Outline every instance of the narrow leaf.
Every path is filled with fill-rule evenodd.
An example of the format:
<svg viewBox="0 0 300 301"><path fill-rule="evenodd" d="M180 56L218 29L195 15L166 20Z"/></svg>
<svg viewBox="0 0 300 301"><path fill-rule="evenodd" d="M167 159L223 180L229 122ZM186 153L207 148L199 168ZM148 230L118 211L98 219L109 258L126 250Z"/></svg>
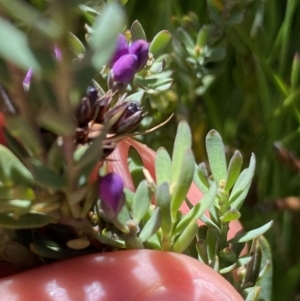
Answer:
<svg viewBox="0 0 300 301"><path fill-rule="evenodd" d="M139 236L142 241L143 242L147 241L149 238L157 232L161 225L161 215L159 207L158 209L157 207L153 214L147 222L143 228Z"/></svg>
<svg viewBox="0 0 300 301"><path fill-rule="evenodd" d="M245 233L237 234L235 237L228 241L230 243L240 243L249 241L262 235L272 227L273 221L270 221L270 222L258 228Z"/></svg>
<svg viewBox="0 0 300 301"><path fill-rule="evenodd" d="M147 212L151 203L151 196L152 196L150 188L148 185L146 180L143 180L139 185L135 194L132 206L132 215L134 220L138 223L141 221Z"/></svg>
<svg viewBox="0 0 300 301"><path fill-rule="evenodd" d="M166 182L170 183L171 179L171 163L172 165L171 159L167 151L162 147L161 147L156 151L155 165L156 179L157 185L159 185L164 182Z"/></svg>
<svg viewBox="0 0 300 301"><path fill-rule="evenodd" d="M149 52L153 54L154 58L156 58L163 53L166 48L168 45L171 39L171 35L169 31L164 30L157 33L157 34L153 39L151 43L149 48Z"/></svg>
<svg viewBox="0 0 300 301"><path fill-rule="evenodd" d="M36 72L40 70L40 67L38 62L31 51L27 41L26 35L9 22L1 18L0 19L0 29L1 27L0 35L0 39L1 43L0 48L0 55L4 58L12 62L16 65L25 70L32 68Z"/></svg>
<svg viewBox="0 0 300 301"><path fill-rule="evenodd" d="M220 183L221 180L226 180L227 176L227 165L226 161L224 144L220 135L216 130L212 130L207 134L206 139L206 148L210 167L214 180Z"/></svg>
<svg viewBox="0 0 300 301"><path fill-rule="evenodd" d="M241 170L242 164L242 156L240 152L239 151L235 151L229 163L227 177L224 189L225 191L229 191L237 180Z"/></svg>
<svg viewBox="0 0 300 301"><path fill-rule="evenodd" d="M146 35L142 26L138 20L135 20L132 25L130 29L132 41L135 41L140 39L144 40L147 40Z"/></svg>

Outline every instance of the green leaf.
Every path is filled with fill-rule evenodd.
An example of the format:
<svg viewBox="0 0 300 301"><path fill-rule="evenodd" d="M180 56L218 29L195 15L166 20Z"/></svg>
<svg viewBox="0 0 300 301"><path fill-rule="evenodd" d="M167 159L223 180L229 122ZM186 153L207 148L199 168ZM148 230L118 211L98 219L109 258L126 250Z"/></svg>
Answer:
<svg viewBox="0 0 300 301"><path fill-rule="evenodd" d="M171 159L167 151L162 147L160 147L156 153L155 164L156 182L158 186L164 182L166 182L170 183L171 177L171 163L172 165Z"/></svg>
<svg viewBox="0 0 300 301"><path fill-rule="evenodd" d="M210 186L208 178L208 173L204 162L203 162L199 164L195 170L193 181L197 186L203 193L207 192Z"/></svg>
<svg viewBox="0 0 300 301"><path fill-rule="evenodd" d="M169 31L165 30L163 30L156 34L151 43L149 48L149 52L153 54L154 58L156 58L163 53L166 48L168 45L171 39L171 35Z"/></svg>
<svg viewBox="0 0 300 301"><path fill-rule="evenodd" d="M0 186L0 199L16 199L33 200L35 199L35 195L33 189L27 187L21 186L10 187Z"/></svg>
<svg viewBox="0 0 300 301"><path fill-rule="evenodd" d="M257 286L256 286L246 289L245 290L247 297L246 295L245 301L259 301L260 294L261 290L261 287ZM263 300L262 298L261 300Z"/></svg>
<svg viewBox="0 0 300 301"><path fill-rule="evenodd" d="M258 228L245 233L242 233L238 234L233 238L228 241L228 243L240 243L249 241L262 235L272 227L273 221L270 221L270 222Z"/></svg>
<svg viewBox="0 0 300 301"><path fill-rule="evenodd" d="M0 214L0 226L4 228L22 229L39 228L40 228L47 225L51 223L55 223L57 221L52 218L48 216L43 214L33 213L29 213L22 216L16 220L12 214Z"/></svg>
<svg viewBox="0 0 300 301"><path fill-rule="evenodd" d="M173 192L171 193L172 197L171 204L171 212L173 220L174 220L177 214L177 211L184 200L186 196L191 185L193 179L195 163L194 162L194 157L192 152L190 149L186 149L186 150L183 157L181 161L180 171L178 179L174 182L172 183L173 187ZM173 160L172 164L174 162L174 158Z"/></svg>
<svg viewBox="0 0 300 301"><path fill-rule="evenodd" d="M15 216L29 211L32 204L32 201L30 200L12 199L14 200L5 200L7 201L1 200L0 203L0 213L9 213L13 212L14 213L14 217L17 217Z"/></svg>
<svg viewBox="0 0 300 301"><path fill-rule="evenodd" d="M140 39L144 40L147 40L146 35L142 26L138 20L135 20L132 25L130 29L132 41L135 41Z"/></svg>
<svg viewBox="0 0 300 301"><path fill-rule="evenodd" d="M74 33L69 32L69 46L73 53L78 56L79 55L81 55L85 53L85 47L79 38L73 34Z"/></svg>
<svg viewBox="0 0 300 301"><path fill-rule="evenodd" d="M273 280L272 282L273 274L273 270L272 263L271 263L268 269L262 277L261 278L261 274L259 281L255 284L261 286L262 289L260 294L260 298L265 301L271 301L272 299L272 288ZM270 246L268 242L264 236L260 236L258 239L262 253L262 257L261 264L263 268L267 263L268 262L272 262L272 254Z"/></svg>
<svg viewBox="0 0 300 301"><path fill-rule="evenodd" d="M191 148L192 142L192 137L190 129L188 123L185 121L181 121L178 126L174 144L172 158L172 167L171 178L172 182L177 182L179 178L181 170L182 163L186 150L186 149Z"/></svg>
<svg viewBox="0 0 300 301"><path fill-rule="evenodd" d="M229 199L229 203L231 204L231 208L241 209L240 208L244 200L247 195L249 189L254 175L256 162L254 153L253 155L252 153L248 169L242 170L242 172L239 176L231 192Z"/></svg>
<svg viewBox="0 0 300 301"><path fill-rule="evenodd" d="M214 202L215 198L216 198L217 190L218 189L216 183L213 183L208 191L190 211L180 220L176 227L174 231L174 233L181 233L193 219L197 219L201 218L203 214L207 211Z"/></svg>
<svg viewBox="0 0 300 301"><path fill-rule="evenodd" d="M195 238L197 233L198 227L197 222L194 220L192 220L187 226L178 238L174 244L171 249L171 251L178 253L183 253L188 247Z"/></svg>
<svg viewBox="0 0 300 301"><path fill-rule="evenodd" d="M151 197L152 195L151 190L146 180L143 180L139 185L135 194L132 206L132 215L134 220L138 223L141 221L146 214L150 206L151 202Z"/></svg>
<svg viewBox="0 0 300 301"><path fill-rule="evenodd" d="M38 62L34 56L28 44L27 39L25 34L19 30L13 25L7 21L0 18L0 29L1 27L0 35L0 39L1 43L0 48L0 55L7 60L11 61L16 65L25 70L32 68L36 72L40 71L40 67Z"/></svg>
<svg viewBox="0 0 300 301"><path fill-rule="evenodd" d="M59 190L64 188L66 183L64 179L59 175L49 168L43 165L38 161L36 160L32 160L31 163L31 170L35 180L38 183L42 186L47 188L51 188Z"/></svg>
<svg viewBox="0 0 300 301"><path fill-rule="evenodd" d="M0 180L4 186L5 185L18 184L25 185L29 184L33 182L33 178L31 173L30 172L22 163L10 150L5 147L1 145L0 146Z"/></svg>
<svg viewBox="0 0 300 301"><path fill-rule="evenodd" d="M180 28L176 30L176 38L190 51L192 51L195 45L195 43L188 33L184 30L181 28Z"/></svg>
<svg viewBox="0 0 300 301"><path fill-rule="evenodd" d="M153 214L147 222L140 233L139 237L143 243L144 242L147 241L150 237L158 231L161 225L161 215L159 207L158 209L157 207Z"/></svg>
<svg viewBox="0 0 300 301"><path fill-rule="evenodd" d="M227 177L224 189L225 191L229 191L237 180L241 170L242 164L242 155L239 151L235 151L229 163Z"/></svg>
<svg viewBox="0 0 300 301"><path fill-rule="evenodd" d="M220 135L216 130L212 130L207 134L206 139L206 147L209 163L210 168L214 179L219 185L221 180L226 180L227 176L227 165L226 161L224 144Z"/></svg>
<svg viewBox="0 0 300 301"><path fill-rule="evenodd" d="M208 258L210 266L212 266L212 263L214 263L216 256L218 252L220 236L220 232L217 229L213 228L209 228L207 231L206 239L207 251Z"/></svg>
<svg viewBox="0 0 300 301"><path fill-rule="evenodd" d="M220 217L220 220L224 222L230 222L234 220L238 220L241 216L241 213L236 209L231 209L228 211Z"/></svg>
<svg viewBox="0 0 300 301"><path fill-rule="evenodd" d="M94 54L92 58L92 63L95 68L99 70L101 69L101 67L107 63L111 57L116 46L116 42L118 33L122 31L122 29L125 24L125 15L122 9L117 4L113 3L105 6L100 15L96 19L93 27L94 31L91 41L91 46L94 51Z"/></svg>
<svg viewBox="0 0 300 301"><path fill-rule="evenodd" d="M163 233L169 234L170 233L172 229L171 210L170 206L171 202L170 194L169 189L169 183L165 182L159 185L156 190L156 205L160 208L161 214L161 226Z"/></svg>

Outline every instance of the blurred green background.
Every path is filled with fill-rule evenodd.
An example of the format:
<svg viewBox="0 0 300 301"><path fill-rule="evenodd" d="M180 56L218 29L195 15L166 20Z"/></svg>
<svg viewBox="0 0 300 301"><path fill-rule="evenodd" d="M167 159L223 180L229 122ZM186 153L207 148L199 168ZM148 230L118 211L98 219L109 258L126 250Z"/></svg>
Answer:
<svg viewBox="0 0 300 301"><path fill-rule="evenodd" d="M196 1L188 0L140 1L130 0L125 6L128 16L128 25L138 19L143 26L149 41L159 30L167 29L172 33L173 43L169 48L172 59L170 67L174 72L174 84L166 97L158 102L160 110L158 118L162 120L175 109L177 117L158 132L144 137L145 142L156 149L160 144L171 145L175 130L175 123L183 118L188 120L193 130L194 138L194 149L198 162L205 161L204 138L209 129L213 128L219 131L224 140L229 156L236 149L242 150L245 166L249 163L248 157L253 151L257 157L256 175L248 198L242 212L242 221L246 229L257 227L273 218L275 224L266 236L272 245L274 269L273 301L300 300L300 201L299 197L300 179L299 175L300 165L300 145L299 141L300 127L300 73L300 41L299 37L300 19L300 0L279 1L263 0L200 0ZM202 61L197 54L201 48L208 50L207 55Z"/></svg>

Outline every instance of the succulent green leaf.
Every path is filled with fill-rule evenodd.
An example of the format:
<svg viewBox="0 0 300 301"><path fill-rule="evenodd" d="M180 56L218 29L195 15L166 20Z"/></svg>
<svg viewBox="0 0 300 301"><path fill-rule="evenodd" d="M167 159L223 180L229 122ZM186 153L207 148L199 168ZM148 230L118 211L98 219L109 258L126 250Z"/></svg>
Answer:
<svg viewBox="0 0 300 301"><path fill-rule="evenodd" d="M143 243L144 242L148 240L148 239L158 231L161 226L161 213L159 208L156 208L156 209L148 221L147 221L140 234L139 237Z"/></svg>
<svg viewBox="0 0 300 301"><path fill-rule="evenodd" d="M14 215L19 215L21 214L29 211L32 204L32 201L30 200L26 200L15 199L11 200L1 200L0 203L0 213L9 213L14 212Z"/></svg>
<svg viewBox="0 0 300 301"><path fill-rule="evenodd" d="M153 54L154 58L156 58L163 53L166 48L168 45L171 39L171 35L169 31L165 30L163 30L156 34L151 43L149 48L149 52Z"/></svg>
<svg viewBox="0 0 300 301"><path fill-rule="evenodd" d="M213 183L208 191L201 199L179 222L176 227L174 231L174 233L181 233L193 219L197 219L201 218L203 214L207 211L214 202L217 192L217 187L216 183Z"/></svg>
<svg viewBox="0 0 300 301"><path fill-rule="evenodd" d="M126 203L131 210L132 206L134 198L135 193L129 189L128 188L124 188L124 192L126 201Z"/></svg>
<svg viewBox="0 0 300 301"><path fill-rule="evenodd" d="M176 38L190 51L192 51L195 45L195 43L188 33L184 30L182 28L178 28L176 32Z"/></svg>
<svg viewBox="0 0 300 301"><path fill-rule="evenodd" d="M187 226L178 238L174 244L171 249L171 251L178 253L183 253L188 247L195 238L197 233L198 227L197 222L194 220L192 220Z"/></svg>
<svg viewBox="0 0 300 301"><path fill-rule="evenodd" d="M236 209L231 209L228 211L220 217L220 220L224 222L230 222L234 220L238 220L241 216L241 213Z"/></svg>
<svg viewBox="0 0 300 301"><path fill-rule="evenodd" d="M230 203L232 208L234 208L239 209L241 206L244 200L247 195L249 189L254 175L256 162L254 153L253 155L252 153L249 165L249 167L242 171L237 180L231 192L229 199L229 203Z"/></svg>
<svg viewBox="0 0 300 301"><path fill-rule="evenodd" d="M171 171L172 179L171 177L172 182L177 182L179 178L180 175L183 158L185 154L187 148L191 148L192 142L192 137L190 129L188 123L185 121L181 121L178 126L174 144L172 156L172 173Z"/></svg>
<svg viewBox="0 0 300 301"><path fill-rule="evenodd" d="M130 29L132 41L135 41L140 39L144 40L147 40L146 35L142 26L138 20L135 20L132 25Z"/></svg>
<svg viewBox="0 0 300 301"><path fill-rule="evenodd" d="M251 260L252 258L252 254L250 253L248 254L247 254L241 257L236 260L237 266L238 267L244 266L248 264Z"/></svg>
<svg viewBox="0 0 300 301"><path fill-rule="evenodd" d="M170 183L171 179L171 166L172 164L171 159L168 153L165 148L161 147L156 152L155 164L156 182L158 186L164 182L166 182Z"/></svg>
<svg viewBox="0 0 300 301"><path fill-rule="evenodd" d="M193 180L194 182L200 190L204 193L208 190L210 186L208 178L208 173L204 162L203 162L199 164L195 170L194 178Z"/></svg>
<svg viewBox="0 0 300 301"><path fill-rule="evenodd" d="M36 72L40 71L40 67L38 62L32 52L30 48L25 34L18 29L13 25L4 19L0 19L0 29L1 27L0 36L1 43L0 48L0 56L12 62L16 65L25 70L32 68Z"/></svg>
<svg viewBox="0 0 300 301"><path fill-rule="evenodd" d="M198 253L198 257L201 262L203 262L203 263L208 265L207 248L206 244L204 240L198 240L196 243L196 248Z"/></svg>
<svg viewBox="0 0 300 301"><path fill-rule="evenodd" d="M231 265L221 269L219 271L220 274L224 274L228 273L232 271L236 268L236 263L235 263Z"/></svg>
<svg viewBox="0 0 300 301"><path fill-rule="evenodd" d="M94 29L93 35L91 41L91 46L94 51L92 59L92 63L95 68L99 70L104 65L108 62L111 57L116 46L116 42L118 33L121 32L123 27L125 23L125 15L123 10L117 4L113 3L105 6L100 15L95 20L93 29Z"/></svg>
<svg viewBox="0 0 300 301"><path fill-rule="evenodd" d="M167 182L163 182L157 187L156 192L156 205L160 208L161 216L161 226L163 233L170 233L172 229L171 210L171 206L170 208L171 201L169 189L169 185Z"/></svg>
<svg viewBox="0 0 300 301"><path fill-rule="evenodd" d="M272 300L272 286L273 282L272 279L273 275L272 258L272 254L270 246L268 242L264 236L260 236L258 239L262 254L261 264L262 268L260 272L259 279L257 283L255 284L261 286L262 289L260 295L261 300L270 301ZM266 271L262 270L266 267L267 264L268 266ZM270 264L268 265L268 261ZM263 273L262 277L261 273Z"/></svg>
<svg viewBox="0 0 300 301"><path fill-rule="evenodd" d="M36 160L32 160L31 163L31 171L34 178L37 183L46 188L51 188L59 190L64 188L66 184L65 180L58 174L51 169L43 165L38 161Z"/></svg>
<svg viewBox="0 0 300 301"><path fill-rule="evenodd" d="M213 228L209 228L207 231L206 239L207 251L208 256L208 260L210 264L214 262L217 254L219 245L220 233L217 229Z"/></svg>
<svg viewBox="0 0 300 301"><path fill-rule="evenodd" d="M245 291L247 296L246 295L245 301L257 301L262 300L264 299L260 299L260 297L261 287L259 286L253 286L255 287L251 287L244 290Z"/></svg>
<svg viewBox="0 0 300 301"><path fill-rule="evenodd" d="M239 151L235 151L229 163L227 177L224 189L225 191L229 191L233 186L236 181L237 180L241 170L242 164L242 155Z"/></svg>
<svg viewBox="0 0 300 301"><path fill-rule="evenodd" d="M220 135L216 130L212 130L207 134L206 139L206 147L209 163L210 169L211 169L214 180L218 183L223 180L226 180L227 176L227 165L226 161L224 144Z"/></svg>
<svg viewBox="0 0 300 301"><path fill-rule="evenodd" d="M196 43L200 48L200 49L204 47L207 43L208 41L209 35L212 29L212 26L208 25L204 25L199 31L197 35Z"/></svg>
<svg viewBox="0 0 300 301"><path fill-rule="evenodd" d="M271 221L266 224L258 228L245 233L237 234L235 237L228 241L230 243L240 243L249 241L254 239L262 235L272 227L273 221Z"/></svg>
<svg viewBox="0 0 300 301"><path fill-rule="evenodd" d="M39 228L40 228L47 225L51 223L55 223L57 221L52 218L46 215L37 213L29 213L24 215L23 215L17 219L11 214L0 214L0 226L4 228L22 229Z"/></svg>
<svg viewBox="0 0 300 301"><path fill-rule="evenodd" d="M85 53L85 47L78 37L73 34L74 33L69 32L69 37L68 35L69 41L69 46L73 53L78 56L79 55L81 55Z"/></svg>
<svg viewBox="0 0 300 301"><path fill-rule="evenodd" d="M182 159L181 163L179 176L176 181L172 183L173 187L173 191L171 193L172 197L171 204L171 212L173 219L173 221L177 214L177 211L184 200L186 196L191 185L193 179L195 163L194 162L194 157L192 152L190 149L186 149L186 150ZM172 162L173 164L174 160L174 158Z"/></svg>
<svg viewBox="0 0 300 301"><path fill-rule="evenodd" d="M151 190L146 180L143 180L139 185L135 194L132 206L132 215L134 220L138 223L141 221L146 214L148 210L151 203L151 197L152 195Z"/></svg>
<svg viewBox="0 0 300 301"><path fill-rule="evenodd" d="M140 92L133 93L126 97L125 100L128 101L133 101L138 103L141 104L143 97L145 93L144 91L138 91Z"/></svg>
<svg viewBox="0 0 300 301"><path fill-rule="evenodd" d="M10 150L5 147L1 145L0 146L0 181L1 181L3 185L11 185L12 183L17 184L25 185L29 184L33 182L33 178L31 173L30 172L23 164Z"/></svg>

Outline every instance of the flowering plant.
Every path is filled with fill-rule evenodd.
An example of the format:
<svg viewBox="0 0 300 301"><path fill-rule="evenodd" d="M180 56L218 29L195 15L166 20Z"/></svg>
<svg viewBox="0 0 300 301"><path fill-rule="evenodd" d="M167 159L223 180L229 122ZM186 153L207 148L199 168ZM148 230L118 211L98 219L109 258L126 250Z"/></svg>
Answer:
<svg viewBox="0 0 300 301"><path fill-rule="evenodd" d="M6 46L0 47L1 63L5 70L0 73L2 106L5 118L5 146L0 146L0 199L1 258L22 270L55 260L79 256L96 252L129 249L149 249L184 253L201 261L226 277L247 300L257 300L263 278L270 266L268 244L262 235L271 227L272 221L249 232L230 233L230 228L241 217L240 210L250 187L255 167L255 155L251 156L248 168L242 170L242 156L237 150L227 165L223 142L218 132L212 129L206 136L206 148L209 164L197 164L192 151L192 134L185 120L178 123L172 156L162 147L155 152L131 137L155 131L157 127L139 132L135 130L146 118L144 107L145 98L153 98L167 94L172 82L172 73L168 68L171 57L163 54L169 43L171 36L168 31L160 31L149 44L140 22L135 21L128 31L123 32L125 21L124 11L117 4L103 4L99 10L82 4L54 0L49 2L47 17L37 12L33 7L18 1L13 1L14 5L33 17L27 19L11 10L4 0L0 6L6 18L0 18L0 24L6 33L0 36ZM86 40L82 40L76 35L78 15L86 20ZM28 33L14 22L15 18L23 22ZM250 253L244 245L249 242Z"/></svg>

